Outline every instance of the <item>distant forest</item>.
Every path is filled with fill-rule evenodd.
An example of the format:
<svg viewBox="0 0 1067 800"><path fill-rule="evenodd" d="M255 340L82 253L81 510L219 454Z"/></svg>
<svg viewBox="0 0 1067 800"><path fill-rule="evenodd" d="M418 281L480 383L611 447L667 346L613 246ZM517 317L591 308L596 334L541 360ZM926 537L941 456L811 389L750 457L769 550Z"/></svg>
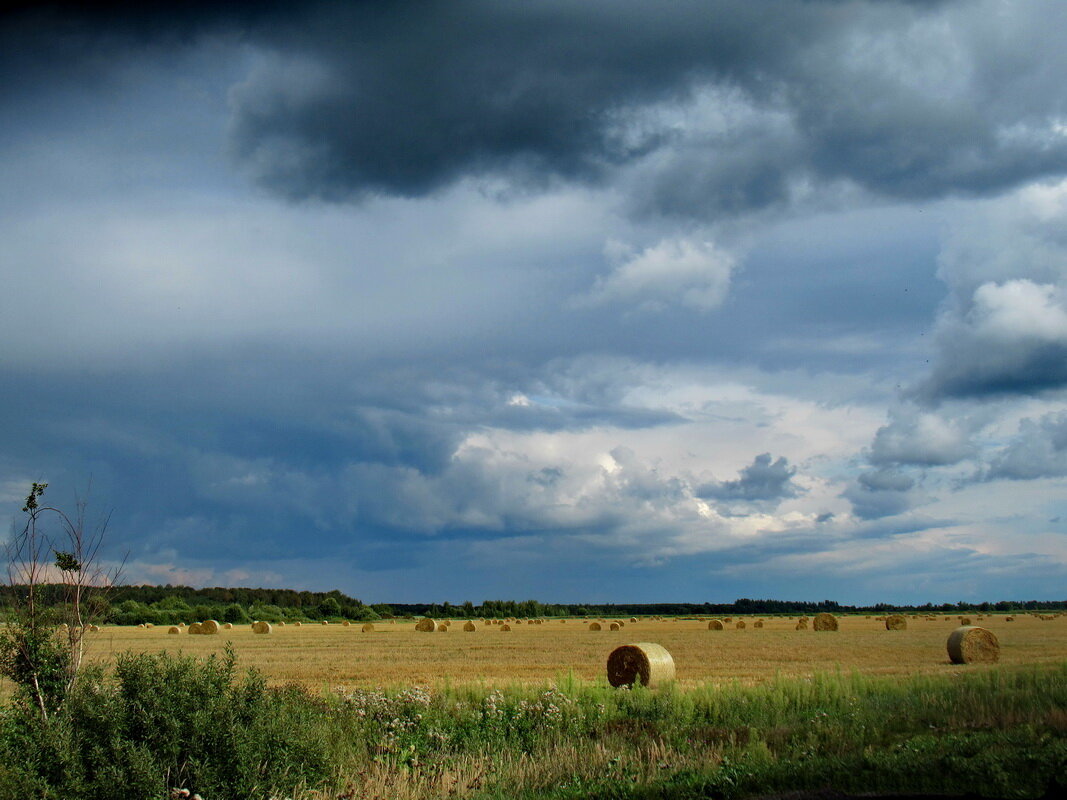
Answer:
<svg viewBox="0 0 1067 800"><path fill-rule="evenodd" d="M695 616L756 614L869 613L901 612L932 613L1049 611L1067 609L1067 601L1010 601L908 605L878 604L870 606L848 606L829 600L816 602L742 598L730 603L549 604L533 600L486 600L481 603L381 604L368 605L337 590L322 592L253 588L195 588L184 586L142 586L119 586L93 597L92 617L110 624L173 624L210 619L238 624L259 621L371 620L392 617L425 616L460 618L615 616ZM0 586L0 615L5 616L26 592L26 586ZM63 586L48 584L38 586L38 602L47 607L58 607L63 601Z"/></svg>

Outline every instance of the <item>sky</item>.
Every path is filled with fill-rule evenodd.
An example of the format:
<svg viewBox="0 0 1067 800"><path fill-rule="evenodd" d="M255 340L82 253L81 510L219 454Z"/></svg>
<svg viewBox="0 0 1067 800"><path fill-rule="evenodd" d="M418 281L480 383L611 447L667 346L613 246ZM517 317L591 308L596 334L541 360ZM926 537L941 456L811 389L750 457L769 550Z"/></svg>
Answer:
<svg viewBox="0 0 1067 800"><path fill-rule="evenodd" d="M368 603L534 598L546 602L729 602L737 597L906 603L1067 598L1067 49L1067 3L988 0L643 0L147 3L26 3L0 17L0 470L0 517L17 529L31 481L48 481L46 499L67 510L87 496L91 516L111 512L103 556L132 583L339 589Z"/></svg>

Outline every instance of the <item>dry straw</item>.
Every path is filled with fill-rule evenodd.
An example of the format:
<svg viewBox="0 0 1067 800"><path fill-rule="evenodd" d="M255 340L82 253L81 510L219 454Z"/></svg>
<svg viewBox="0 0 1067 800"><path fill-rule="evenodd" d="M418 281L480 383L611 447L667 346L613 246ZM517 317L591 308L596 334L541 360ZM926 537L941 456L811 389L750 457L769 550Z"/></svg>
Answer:
<svg viewBox="0 0 1067 800"><path fill-rule="evenodd" d="M812 626L815 631L838 631L838 619L831 614L823 612L815 615Z"/></svg>
<svg viewBox="0 0 1067 800"><path fill-rule="evenodd" d="M188 630L188 635L198 635L203 633L202 623L198 622L194 622L189 625Z"/></svg>
<svg viewBox="0 0 1067 800"><path fill-rule="evenodd" d="M218 621L214 620L206 620L200 624L200 633L206 635L217 635L221 627Z"/></svg>
<svg viewBox="0 0 1067 800"><path fill-rule="evenodd" d="M746 624L744 620L738 620L735 625L736 630L737 629L742 630L746 628Z"/></svg>
<svg viewBox="0 0 1067 800"><path fill-rule="evenodd" d="M468 632L473 632L477 630L476 625L471 621L469 621L463 625L463 631Z"/></svg>
<svg viewBox="0 0 1067 800"><path fill-rule="evenodd" d="M631 623L637 623L638 621L639 620L635 617L631 617L629 621Z"/></svg>
<svg viewBox="0 0 1067 800"><path fill-rule="evenodd" d="M795 630L808 630L808 622L803 619L797 622L795 626Z"/></svg>
<svg viewBox="0 0 1067 800"><path fill-rule="evenodd" d="M228 622L223 625L224 630L230 630L233 628L233 624L229 622Z"/></svg>
<svg viewBox="0 0 1067 800"><path fill-rule="evenodd" d="M342 623L343 627L349 627L351 626L351 622L348 620L346 620Z"/></svg>
<svg viewBox="0 0 1067 800"><path fill-rule="evenodd" d="M609 630L613 631L617 631L622 629L620 623L616 622L612 622L609 627Z"/></svg>
<svg viewBox="0 0 1067 800"><path fill-rule="evenodd" d="M707 626L708 630L723 630L725 626L723 622L717 619L713 619L709 621Z"/></svg>
<svg viewBox="0 0 1067 800"><path fill-rule="evenodd" d="M761 620L756 620L753 625L754 628L761 629L764 627L764 622L761 618Z"/></svg>
<svg viewBox="0 0 1067 800"><path fill-rule="evenodd" d="M374 626L371 622L367 622L361 627L362 632L374 632Z"/></svg>
<svg viewBox="0 0 1067 800"><path fill-rule="evenodd" d="M967 617L960 617L959 620L961 626L972 626L972 620Z"/></svg>
<svg viewBox="0 0 1067 800"><path fill-rule="evenodd" d="M271 624L265 621L257 621L252 624L252 632L255 634L268 634L272 633L272 628Z"/></svg>
<svg viewBox="0 0 1067 800"><path fill-rule="evenodd" d="M504 632L509 632L512 630L510 625L505 623L501 627L501 631Z"/></svg>
<svg viewBox="0 0 1067 800"><path fill-rule="evenodd" d="M598 631L602 630L602 625L598 622L591 622L588 628L591 631Z"/></svg>
<svg viewBox="0 0 1067 800"><path fill-rule="evenodd" d="M425 617L416 624L415 629L416 631L425 632L433 632L438 629L439 625L433 618Z"/></svg>
<svg viewBox="0 0 1067 800"><path fill-rule="evenodd" d="M993 663L999 660L999 643L995 635L987 629L976 626L962 626L953 631L947 639L947 650L951 662L955 664L982 663Z"/></svg>
<svg viewBox="0 0 1067 800"><path fill-rule="evenodd" d="M907 627L907 621L905 617L901 615L890 615L885 618L885 628L888 630L905 630Z"/></svg>
<svg viewBox="0 0 1067 800"><path fill-rule="evenodd" d="M618 647L610 653L607 663L607 673L609 682L613 687L628 686L639 683L651 689L674 680L675 676L675 667L673 659L667 650L659 644L651 643L636 643Z"/></svg>
<svg viewBox="0 0 1067 800"><path fill-rule="evenodd" d="M296 621L295 623L294 621L294 626L299 627L303 624L302 623L301 621Z"/></svg>
<svg viewBox="0 0 1067 800"><path fill-rule="evenodd" d="M180 634L182 629L177 626L172 626L167 630L168 634Z"/></svg>

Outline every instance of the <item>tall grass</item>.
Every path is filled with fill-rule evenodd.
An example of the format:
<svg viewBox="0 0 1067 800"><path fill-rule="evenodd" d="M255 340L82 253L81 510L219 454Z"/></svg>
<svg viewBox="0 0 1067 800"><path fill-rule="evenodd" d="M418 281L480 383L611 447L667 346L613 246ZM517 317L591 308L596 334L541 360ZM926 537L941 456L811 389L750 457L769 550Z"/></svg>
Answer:
<svg viewBox="0 0 1067 800"><path fill-rule="evenodd" d="M619 690L565 676L544 687L449 686L433 692L417 687L329 691L315 696L298 687L268 688L256 673L240 673L232 654L206 660L162 654L120 657L112 674L88 673L58 715L44 724L14 702L0 715L0 798L162 798L181 786L213 800L283 797L301 798L386 797L398 800L445 797L536 798L740 797L773 791L832 786L845 792L966 792L994 797L1038 797L1067 767L1067 664L1051 668L962 670L905 680L840 672L774 680L762 686L736 684L693 689Z"/></svg>

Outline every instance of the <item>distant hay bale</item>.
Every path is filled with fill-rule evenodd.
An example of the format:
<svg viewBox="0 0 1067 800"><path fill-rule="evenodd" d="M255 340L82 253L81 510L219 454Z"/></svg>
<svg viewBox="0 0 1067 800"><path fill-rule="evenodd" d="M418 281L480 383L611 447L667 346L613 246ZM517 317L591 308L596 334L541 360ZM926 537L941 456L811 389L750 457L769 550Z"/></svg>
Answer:
<svg viewBox="0 0 1067 800"><path fill-rule="evenodd" d="M150 623L145 623L145 627L148 628L152 628L154 625L155 624L148 622Z"/></svg>
<svg viewBox="0 0 1067 800"><path fill-rule="evenodd" d="M463 631L468 632L473 632L477 630L476 625L471 621L469 621L463 625Z"/></svg>
<svg viewBox="0 0 1067 800"><path fill-rule="evenodd" d="M733 621L732 617L726 617L722 619L723 623L728 625L733 623Z"/></svg>
<svg viewBox="0 0 1067 800"><path fill-rule="evenodd" d="M297 621L293 623L295 627L299 627L303 624L302 623L301 621Z"/></svg>
<svg viewBox="0 0 1067 800"><path fill-rule="evenodd" d="M591 631L598 631L602 630L602 625L598 622L593 622L589 624L588 629Z"/></svg>
<svg viewBox="0 0 1067 800"><path fill-rule="evenodd" d="M329 625L329 621L327 620L321 620L321 625Z"/></svg>
<svg viewBox="0 0 1067 800"><path fill-rule="evenodd" d="M764 622L761 618L760 620L756 620L753 625L754 628L762 629L764 626Z"/></svg>
<svg viewBox="0 0 1067 800"><path fill-rule="evenodd" d="M206 620L200 624L200 633L206 635L217 635L221 627L218 621L214 620Z"/></svg>
<svg viewBox="0 0 1067 800"><path fill-rule="evenodd" d="M806 620L799 620L795 626L795 630L808 630L808 624Z"/></svg>
<svg viewBox="0 0 1067 800"><path fill-rule="evenodd" d="M1016 619L1012 616L1008 616L1003 620L1006 622L1012 622Z"/></svg>
<svg viewBox="0 0 1067 800"><path fill-rule="evenodd" d="M742 630L746 628L746 622L743 620L738 620L735 624L735 629Z"/></svg>
<svg viewBox="0 0 1067 800"><path fill-rule="evenodd" d="M621 625L617 622L612 622L609 627L609 630L614 631L622 630L621 629Z"/></svg>
<svg viewBox="0 0 1067 800"><path fill-rule="evenodd" d="M968 617L959 617L960 626L972 626L972 620Z"/></svg>
<svg viewBox="0 0 1067 800"><path fill-rule="evenodd" d="M798 622L802 622L806 623L810 622L810 621L809 617L805 616L801 616L798 620Z"/></svg>
<svg viewBox="0 0 1067 800"><path fill-rule="evenodd" d="M170 634L181 634L181 628L177 626L169 626L167 633Z"/></svg>
<svg viewBox="0 0 1067 800"><path fill-rule="evenodd" d="M639 620L635 617L631 617L629 621L631 623L637 623L638 621Z"/></svg>
<svg viewBox="0 0 1067 800"><path fill-rule="evenodd" d="M613 687L628 686L639 683L651 689L674 680L675 676L675 667L673 659L667 650L657 643L636 643L618 647L610 653L607 663L608 680Z"/></svg>
<svg viewBox="0 0 1067 800"><path fill-rule="evenodd" d="M282 626L284 626L287 624L286 621L280 621L276 623L278 627Z"/></svg>
<svg viewBox="0 0 1067 800"><path fill-rule="evenodd" d="M955 664L982 663L993 663L998 661L999 655L999 642L993 633L984 628L976 626L961 626L951 633L947 641L947 650L951 662Z"/></svg>
<svg viewBox="0 0 1067 800"><path fill-rule="evenodd" d="M837 631L839 626L837 618L831 614L823 612L815 615L812 626L815 631Z"/></svg>
<svg viewBox="0 0 1067 800"><path fill-rule="evenodd" d="M199 635L203 633L202 624L199 622L193 622L188 627L188 635Z"/></svg>
<svg viewBox="0 0 1067 800"><path fill-rule="evenodd" d="M140 623L137 627L142 629L145 628L145 624L144 623Z"/></svg>
<svg viewBox="0 0 1067 800"><path fill-rule="evenodd" d="M368 632L373 632L375 629L373 623L367 622L361 627L361 631L365 633Z"/></svg>
<svg viewBox="0 0 1067 800"><path fill-rule="evenodd" d="M504 632L509 632L512 630L510 625L506 623L501 626L501 631Z"/></svg>
<svg viewBox="0 0 1067 800"><path fill-rule="evenodd" d="M252 624L252 632L255 634L268 634L272 633L272 627L270 623L265 621L258 621Z"/></svg>
<svg viewBox="0 0 1067 800"><path fill-rule="evenodd" d="M901 615L887 615L884 622L886 630L905 630L907 627L907 621L905 617Z"/></svg>
<svg viewBox="0 0 1067 800"><path fill-rule="evenodd" d="M449 632L449 625L446 623L440 623L437 628L437 632Z"/></svg>
<svg viewBox="0 0 1067 800"><path fill-rule="evenodd" d="M228 622L223 625L223 629L227 630L231 630L233 628L233 624L229 622Z"/></svg>
<svg viewBox="0 0 1067 800"><path fill-rule="evenodd" d="M433 632L438 629L439 625L433 618L425 617L415 625L415 631L426 632Z"/></svg>
<svg viewBox="0 0 1067 800"><path fill-rule="evenodd" d="M186 624L183 622L179 622L177 627L184 628L186 627Z"/></svg>
<svg viewBox="0 0 1067 800"><path fill-rule="evenodd" d="M342 622L343 627L349 627L351 626L351 622L348 620L346 620Z"/></svg>
<svg viewBox="0 0 1067 800"><path fill-rule="evenodd" d="M721 620L713 619L708 622L707 629L710 630L723 630L725 626Z"/></svg>

